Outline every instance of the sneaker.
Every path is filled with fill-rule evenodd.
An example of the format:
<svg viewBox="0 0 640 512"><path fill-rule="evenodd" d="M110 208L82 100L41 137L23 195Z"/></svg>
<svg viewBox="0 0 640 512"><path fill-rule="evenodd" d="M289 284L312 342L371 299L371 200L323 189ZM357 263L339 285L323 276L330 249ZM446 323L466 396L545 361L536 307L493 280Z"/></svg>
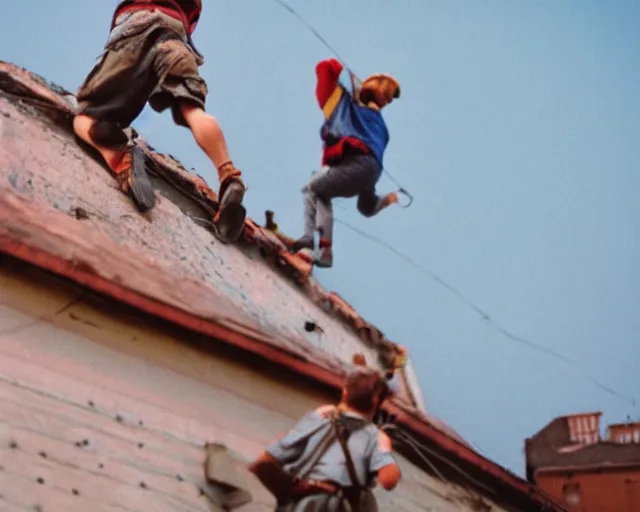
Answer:
<svg viewBox="0 0 640 512"><path fill-rule="evenodd" d="M315 265L321 268L331 268L333 262L332 249L331 245L326 245L319 248L315 255L314 262Z"/></svg>
<svg viewBox="0 0 640 512"><path fill-rule="evenodd" d="M305 249L311 250L313 252L315 245L313 237L305 235L294 242L292 246L292 252L298 252Z"/></svg>
<svg viewBox="0 0 640 512"><path fill-rule="evenodd" d="M220 202L218 210L213 220L214 234L224 243L229 243L234 242L239 238L243 231L246 214L246 210L242 204L246 188L239 176L240 172L234 169L237 175L229 175L222 181L220 189Z"/></svg>
<svg viewBox="0 0 640 512"><path fill-rule="evenodd" d="M132 150L125 152L121 160L112 171L114 173L120 189L125 194L129 196L133 201L138 210L142 213L149 211L155 206L156 200L153 187L148 176L146 166L146 157L140 148L135 145Z"/></svg>
<svg viewBox="0 0 640 512"><path fill-rule="evenodd" d="M224 208L232 204L242 204L246 188L243 183L239 178L232 178L232 180L225 189L224 194L221 199L221 207Z"/></svg>

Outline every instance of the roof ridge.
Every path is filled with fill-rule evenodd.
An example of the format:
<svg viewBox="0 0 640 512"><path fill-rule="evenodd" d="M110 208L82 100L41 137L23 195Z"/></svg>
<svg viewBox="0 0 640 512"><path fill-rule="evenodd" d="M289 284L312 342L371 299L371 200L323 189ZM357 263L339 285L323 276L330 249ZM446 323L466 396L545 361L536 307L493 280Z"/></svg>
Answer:
<svg viewBox="0 0 640 512"><path fill-rule="evenodd" d="M336 291L326 291L311 274L312 270L310 265L290 252L282 238L287 236L272 231L247 217L242 238L246 244L258 246L261 255L283 274L303 288L309 298L325 312L330 312L350 327L360 340L374 348L378 355L378 362L383 369L392 372L405 365L408 359L407 349L385 337L381 330L366 320L345 300ZM27 100L33 100L41 106L48 106L69 116L75 115L77 103L73 94L62 87L49 81L37 74L11 63L0 60L0 86L4 91ZM181 193L214 215L218 205L217 195L202 176L189 170L174 156L156 151L144 137L137 134L136 143L153 163L151 171Z"/></svg>

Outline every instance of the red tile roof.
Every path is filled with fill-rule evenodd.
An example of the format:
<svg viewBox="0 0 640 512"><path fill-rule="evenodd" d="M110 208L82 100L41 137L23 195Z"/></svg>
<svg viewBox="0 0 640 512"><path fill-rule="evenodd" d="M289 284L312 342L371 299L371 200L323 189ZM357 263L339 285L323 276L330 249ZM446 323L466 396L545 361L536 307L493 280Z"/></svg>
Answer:
<svg viewBox="0 0 640 512"><path fill-rule="evenodd" d="M142 147L154 163L154 183L162 195L150 218L137 213L128 199L116 190L111 176L73 140L69 124L76 104L72 95L29 72L0 60L0 176L4 176L0 182L0 251L71 279L84 286L146 312L221 341L235 345L338 389L353 352L364 352L368 362L387 369L406 355L403 349L389 340L335 292L327 292L287 250L281 237L248 218L244 230L245 247L221 245L193 219L209 218L217 197L203 179L189 172L170 156L159 154L143 143ZM407 371L399 370L400 397L385 407L401 424L455 460L479 471L498 487L541 510L561 510L555 504L523 480L473 451L455 431L417 408L419 391L409 364ZM303 326L308 320L320 325L321 331L307 332ZM265 261L281 272L268 272Z"/></svg>

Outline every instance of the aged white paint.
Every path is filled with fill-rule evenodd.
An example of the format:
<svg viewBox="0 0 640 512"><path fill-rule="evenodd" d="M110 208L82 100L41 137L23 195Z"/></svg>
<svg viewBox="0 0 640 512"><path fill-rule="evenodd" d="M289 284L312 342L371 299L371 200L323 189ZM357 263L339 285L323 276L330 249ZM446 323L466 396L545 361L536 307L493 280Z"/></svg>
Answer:
<svg viewBox="0 0 640 512"><path fill-rule="evenodd" d="M329 399L310 388L217 354L194 347L138 320L116 315L105 306L99 310L78 299L78 290L64 287L41 273L25 273L22 266L0 264L0 489L0 510L35 510L38 505L42 511L199 511L218 510L199 490L204 484L205 443L222 443L247 463L267 444L286 431L303 413ZM403 483L392 493L379 492L380 510L442 512L472 510L462 499L469 494L456 485L441 483L399 457L403 473ZM273 500L249 474L245 475L254 501L238 511L273 511Z"/></svg>

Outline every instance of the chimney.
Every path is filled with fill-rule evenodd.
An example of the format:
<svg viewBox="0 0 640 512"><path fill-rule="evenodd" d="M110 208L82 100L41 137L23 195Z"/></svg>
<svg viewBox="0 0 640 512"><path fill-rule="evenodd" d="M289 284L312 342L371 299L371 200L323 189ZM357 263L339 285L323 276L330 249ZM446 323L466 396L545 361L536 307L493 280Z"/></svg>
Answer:
<svg viewBox="0 0 640 512"><path fill-rule="evenodd" d="M608 441L617 444L640 444L640 422L634 422L636 423L631 423L610 425L608 429Z"/></svg>
<svg viewBox="0 0 640 512"><path fill-rule="evenodd" d="M595 444L600 441L600 418L603 413L598 412L594 413L577 414L566 417L568 426L570 439L572 443L586 445Z"/></svg>

